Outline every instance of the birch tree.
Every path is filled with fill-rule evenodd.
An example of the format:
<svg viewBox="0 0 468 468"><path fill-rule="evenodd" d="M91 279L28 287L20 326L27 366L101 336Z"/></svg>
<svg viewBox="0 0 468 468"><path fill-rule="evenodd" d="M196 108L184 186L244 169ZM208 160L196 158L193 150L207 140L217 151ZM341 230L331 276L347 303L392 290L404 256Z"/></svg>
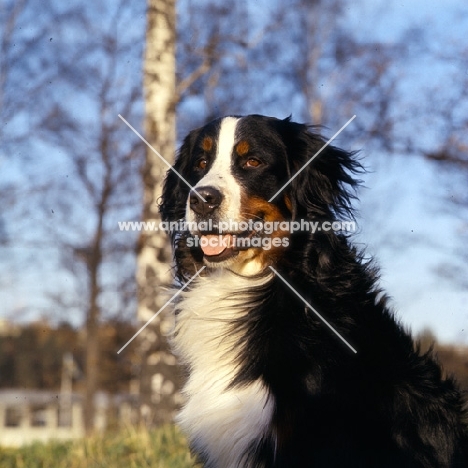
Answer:
<svg viewBox="0 0 468 468"><path fill-rule="evenodd" d="M148 0L147 13L146 50L144 63L145 117L145 132L147 141L167 161L172 164L174 159L176 132L175 128L176 90L176 60L175 56L176 36L175 0ZM142 344L143 364L141 390L143 402L143 415L147 421L156 424L171 421L176 405L178 383L176 361L168 349L167 335L173 325L168 312L163 311L142 334ZM172 256L169 241L164 232L143 232L140 238L137 265L138 303L138 318L145 323L160 309L167 299L162 293L164 287L171 283L171 264ZM151 148L147 148L143 173L144 195L142 221L160 220L158 205L163 180L168 167Z"/></svg>

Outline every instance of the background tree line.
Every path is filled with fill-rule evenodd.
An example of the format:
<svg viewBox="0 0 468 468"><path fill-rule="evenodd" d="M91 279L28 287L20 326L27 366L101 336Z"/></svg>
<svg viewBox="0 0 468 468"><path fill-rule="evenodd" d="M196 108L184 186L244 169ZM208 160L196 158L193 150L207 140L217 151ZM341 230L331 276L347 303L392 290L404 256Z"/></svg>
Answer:
<svg viewBox="0 0 468 468"><path fill-rule="evenodd" d="M73 357L73 391L84 392L86 384L86 338L84 330L72 326L64 321L54 326L44 320L21 325L16 324L3 328L0 333L0 388L10 389L15 388L35 389L59 391L61 386L64 368L64 358L68 355ZM137 389L141 370L137 353L133 349L124 355L119 355L114 351L125 344L135 331L135 326L128 321L110 320L99 327L100 357L97 390L112 393L128 393Z"/></svg>

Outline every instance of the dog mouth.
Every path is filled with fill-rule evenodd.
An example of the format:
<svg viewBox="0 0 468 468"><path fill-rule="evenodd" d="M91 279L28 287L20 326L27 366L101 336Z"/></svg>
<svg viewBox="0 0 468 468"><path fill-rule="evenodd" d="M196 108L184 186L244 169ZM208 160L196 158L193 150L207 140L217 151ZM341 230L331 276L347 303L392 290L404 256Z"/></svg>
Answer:
<svg viewBox="0 0 468 468"><path fill-rule="evenodd" d="M200 236L200 246L206 259L212 262L218 262L226 260L238 254L238 252L235 248L235 236L231 234L220 235L214 234L209 234Z"/></svg>
<svg viewBox="0 0 468 468"><path fill-rule="evenodd" d="M199 237L199 244L207 261L216 263L224 261L232 258L238 255L240 251L251 249L249 242L251 236L255 234L254 232L248 233L237 234L232 233L220 234L204 234Z"/></svg>

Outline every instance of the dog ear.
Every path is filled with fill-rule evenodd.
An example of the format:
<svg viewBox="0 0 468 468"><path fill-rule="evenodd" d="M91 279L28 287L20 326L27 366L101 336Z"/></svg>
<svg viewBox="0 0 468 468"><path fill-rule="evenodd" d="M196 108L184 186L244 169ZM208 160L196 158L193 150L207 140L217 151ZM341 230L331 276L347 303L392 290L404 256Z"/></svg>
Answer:
<svg viewBox="0 0 468 468"><path fill-rule="evenodd" d="M199 134L199 128L190 132L184 140L182 145L179 150L174 165L167 171L163 186L162 196L159 205L159 209L163 221L177 221L185 217L186 202L191 188L182 180L181 176L187 180L191 158L190 157Z"/></svg>
<svg viewBox="0 0 468 468"><path fill-rule="evenodd" d="M189 183L193 183L189 176L190 173L191 157L196 141L200 133L200 128L189 133L179 150L176 159L173 169L168 170L166 176L163 187L162 195L159 206L162 220L166 222L179 221L185 218L186 205L190 188L181 178L180 176L184 177ZM187 247L187 231L176 231L170 230L170 235L174 249L175 273L175 278L181 282L187 281L200 268L202 261L202 257L201 250Z"/></svg>
<svg viewBox="0 0 468 468"><path fill-rule="evenodd" d="M365 172L353 153L345 151L330 145L323 148L327 142L323 137L313 131L313 128L302 124L295 124L288 119L286 123L290 128L290 140L286 145L288 156L289 171L294 178L288 187L286 192L291 202L294 219L304 217L311 219L319 219L331 221L344 216L353 217L352 202L356 197L355 190L360 182L354 178L354 174Z"/></svg>

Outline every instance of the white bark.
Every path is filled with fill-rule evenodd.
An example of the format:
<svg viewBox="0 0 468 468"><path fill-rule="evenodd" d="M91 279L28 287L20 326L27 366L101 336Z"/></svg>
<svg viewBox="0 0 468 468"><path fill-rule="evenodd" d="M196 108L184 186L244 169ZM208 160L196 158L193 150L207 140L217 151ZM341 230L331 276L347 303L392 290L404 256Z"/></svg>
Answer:
<svg viewBox="0 0 468 468"><path fill-rule="evenodd" d="M145 134L148 141L169 163L173 163L175 151L175 106L176 102L175 77L176 68L175 57L176 30L175 25L175 0L148 0L146 50L144 70L145 107ZM168 312L163 312L142 335L143 369L142 389L144 402L153 408L150 422L157 423L166 422L172 418L175 408L178 387L176 366L170 358L165 332L173 324ZM137 282L139 290L138 318L144 323L168 300L164 297L164 287L171 283L171 265L172 255L168 238L164 232L148 232L142 233L138 258ZM146 155L146 162L143 175L144 189L144 201L143 220L159 220L158 203L167 166L148 148ZM155 375L160 384L155 386ZM168 392L168 387L175 390ZM166 389L163 393L160 388Z"/></svg>

